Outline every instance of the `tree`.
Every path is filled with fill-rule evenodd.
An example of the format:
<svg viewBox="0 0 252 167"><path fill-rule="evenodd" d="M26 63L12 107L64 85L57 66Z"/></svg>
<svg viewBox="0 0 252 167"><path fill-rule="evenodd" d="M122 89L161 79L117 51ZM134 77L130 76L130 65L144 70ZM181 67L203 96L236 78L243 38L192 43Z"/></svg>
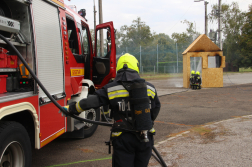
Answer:
<svg viewBox="0 0 252 167"><path fill-rule="evenodd" d="M222 30L224 38L223 51L223 52L226 57L226 61L233 64L233 66L239 67L240 61L240 49L241 49L238 44L239 42L239 37L241 34L241 29L244 23L245 15L245 13L240 10L237 2L233 2L230 4L222 4L221 8L222 14L222 23L223 25ZM213 14L209 17L211 21L217 20L219 18L215 15ZM217 4L212 6L212 14L213 12L214 14L214 10L218 9L218 5Z"/></svg>
<svg viewBox="0 0 252 167"><path fill-rule="evenodd" d="M241 30L242 32L241 36L239 38L239 45L241 49L241 63L243 66L244 67L252 67L252 4L249 8L249 12L245 14L246 18L245 23Z"/></svg>
<svg viewBox="0 0 252 167"><path fill-rule="evenodd" d="M120 28L119 37L120 37L119 42L120 40L120 45L119 47L123 45L125 48L125 46L130 47L134 46L147 45L153 38L150 29L150 27L143 22L139 16L137 19L132 21L133 24L129 26L125 25Z"/></svg>
<svg viewBox="0 0 252 167"><path fill-rule="evenodd" d="M170 36L163 33L159 33L161 34L154 35L154 43L157 43L158 45L159 62L172 61L174 61L176 58L175 45L174 40L173 40L169 37Z"/></svg>
<svg viewBox="0 0 252 167"><path fill-rule="evenodd" d="M196 32L195 28L194 30L194 25L193 23L186 20L183 21L184 24L187 24L188 27L186 28L186 32L178 33L173 33L172 36L173 39L178 46L178 55L182 55L183 52L200 34L199 32ZM179 61L182 61L182 56L179 56Z"/></svg>
<svg viewBox="0 0 252 167"><path fill-rule="evenodd" d="M153 60L152 61L151 56L154 50L153 46L153 42L154 40L153 35L151 32L150 27L143 22L139 16L136 20L133 20L131 25L129 26L125 25L120 28L120 32L117 32L117 38L118 36L117 43L117 52L118 54L122 54L126 52L133 54L139 61L140 59L140 46L143 48L141 53L142 59L142 64L143 64L147 65L152 64Z"/></svg>

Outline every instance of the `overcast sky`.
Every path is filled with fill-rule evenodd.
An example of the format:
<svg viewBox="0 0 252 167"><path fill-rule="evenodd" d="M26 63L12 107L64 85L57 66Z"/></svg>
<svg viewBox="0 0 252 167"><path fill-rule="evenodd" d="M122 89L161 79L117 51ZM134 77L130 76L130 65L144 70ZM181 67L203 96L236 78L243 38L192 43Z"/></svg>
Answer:
<svg viewBox="0 0 252 167"><path fill-rule="evenodd" d="M196 30L203 34L204 32L204 27L205 11L204 2L194 2L194 0L130 0L103 0L103 22L114 21L114 27L119 30L121 26L126 25L131 25L132 21L139 17L150 27L152 32L160 33L164 33L170 35L174 32L180 33L185 31L187 27L186 24L180 23L185 19L196 24ZM93 29L94 25L94 1L95 1L96 11L97 11L96 24L99 24L98 11L98 0L71 0L72 1L65 0L66 5L75 5L77 8L77 10L86 9L87 13L86 18L88 21L90 28ZM222 0L222 3L230 3L234 1L238 2L239 6L242 11L248 11L248 7L252 2L251 0ZM211 6L218 3L218 0L206 0L209 2L208 7L208 14L211 10ZM208 29L216 29L217 25L210 22Z"/></svg>

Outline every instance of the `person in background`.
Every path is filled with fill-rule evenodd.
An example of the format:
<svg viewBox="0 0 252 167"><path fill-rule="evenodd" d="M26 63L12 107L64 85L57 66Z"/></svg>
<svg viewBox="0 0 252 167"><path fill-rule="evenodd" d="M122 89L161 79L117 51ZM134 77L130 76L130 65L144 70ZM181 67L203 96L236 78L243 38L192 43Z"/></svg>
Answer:
<svg viewBox="0 0 252 167"><path fill-rule="evenodd" d="M196 90L197 89L201 89L201 78L200 73L201 72L197 71L195 77Z"/></svg>
<svg viewBox="0 0 252 167"><path fill-rule="evenodd" d="M194 70L191 71L190 82L190 86L192 89L196 89L195 79L195 75L196 75Z"/></svg>

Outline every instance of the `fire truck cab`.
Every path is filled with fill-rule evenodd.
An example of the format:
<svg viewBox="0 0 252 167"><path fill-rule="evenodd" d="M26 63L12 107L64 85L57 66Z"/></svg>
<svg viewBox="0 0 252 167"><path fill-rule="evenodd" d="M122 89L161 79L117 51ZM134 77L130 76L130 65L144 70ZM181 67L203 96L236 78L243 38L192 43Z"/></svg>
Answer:
<svg viewBox="0 0 252 167"><path fill-rule="evenodd" d="M104 23L97 26L95 30L95 39L92 43L91 34L85 16L85 10L81 9L78 13L64 4L64 0L0 0L0 32L1 36L9 41L17 49L41 82L47 90L60 105L64 106L73 101L77 101L86 97L109 82L116 74L116 56L115 33L113 22ZM39 149L47 144L59 136L83 138L91 136L95 132L97 125L78 121L72 118L63 116L59 113L59 109L54 105L38 85L10 46L1 38L0 41L0 166L31 166L31 148ZM97 121L100 120L100 109L91 109L82 113L80 117ZM105 39L104 46L100 46L99 31L103 32Z"/></svg>

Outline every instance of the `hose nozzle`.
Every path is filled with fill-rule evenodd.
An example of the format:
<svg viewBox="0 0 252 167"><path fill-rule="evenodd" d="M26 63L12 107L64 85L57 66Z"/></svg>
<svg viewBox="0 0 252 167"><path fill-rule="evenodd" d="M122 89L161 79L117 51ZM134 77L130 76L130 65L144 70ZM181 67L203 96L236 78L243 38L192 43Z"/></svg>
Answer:
<svg viewBox="0 0 252 167"><path fill-rule="evenodd" d="M148 135L148 130L144 130L140 132L141 143L142 142L149 142Z"/></svg>

